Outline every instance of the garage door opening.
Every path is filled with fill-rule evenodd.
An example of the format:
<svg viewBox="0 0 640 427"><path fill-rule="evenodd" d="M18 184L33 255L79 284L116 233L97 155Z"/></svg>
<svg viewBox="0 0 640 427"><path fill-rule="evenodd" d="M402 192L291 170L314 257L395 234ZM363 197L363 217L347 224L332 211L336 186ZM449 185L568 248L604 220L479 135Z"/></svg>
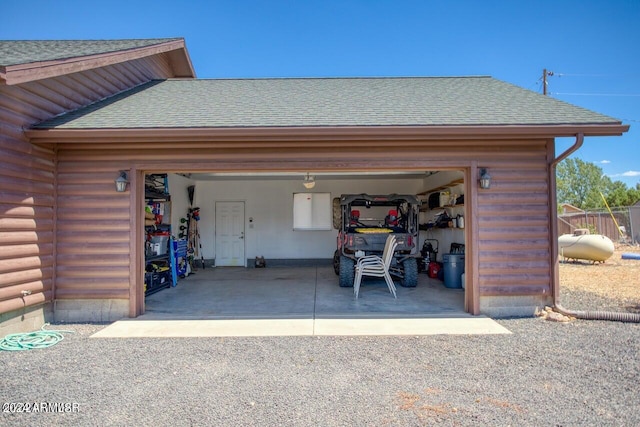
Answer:
<svg viewBox="0 0 640 427"><path fill-rule="evenodd" d="M454 316L465 315L466 285L465 275L466 213L464 201L465 185L464 170L413 171L393 171L374 172L350 171L329 172L172 173L148 173L145 178L144 268L145 315L167 318L257 318L416 317L447 315ZM409 241L417 272L415 286L404 287L401 275L395 277L397 300L390 294L384 279L366 278L362 283L359 298L354 298L353 288L340 283L340 275L336 274L335 255L340 244L339 227L342 213L334 204L343 194L394 195L401 194L414 196L417 201L415 241ZM374 206L360 208L362 224L389 229L395 233L402 224L386 223ZM403 205L396 209L380 208L384 214L407 215ZM311 178L314 186L307 185Z"/></svg>

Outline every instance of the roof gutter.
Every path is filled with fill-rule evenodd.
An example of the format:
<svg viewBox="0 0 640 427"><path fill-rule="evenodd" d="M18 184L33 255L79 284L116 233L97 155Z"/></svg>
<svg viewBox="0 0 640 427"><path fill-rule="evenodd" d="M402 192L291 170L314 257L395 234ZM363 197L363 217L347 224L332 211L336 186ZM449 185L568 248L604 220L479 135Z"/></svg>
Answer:
<svg viewBox="0 0 640 427"><path fill-rule="evenodd" d="M571 136L578 134L590 136L613 136L620 135L628 130L629 126L618 123L604 123L581 125L506 125L428 126L290 126L258 127L201 127L179 128L83 128L79 129L61 128L34 128L25 130L25 134L34 142L65 143L97 143L122 142L123 138L138 142L160 142L203 141L207 142L220 141L267 141L275 139L282 141L321 141L340 140L344 141L401 140L445 140L456 139L497 141L507 139L528 139L532 137L549 138ZM580 147L576 146L561 155L556 163Z"/></svg>
<svg viewBox="0 0 640 427"><path fill-rule="evenodd" d="M550 165L552 170L550 171L555 175L555 169L558 163L560 162L579 149L583 145L584 139L584 133L581 132L576 135L576 139L573 145L571 146L561 154L552 160Z"/></svg>
<svg viewBox="0 0 640 427"><path fill-rule="evenodd" d="M559 284L558 249L557 243L558 237L557 222L552 221L552 239L551 252L554 263L554 275L555 285L552 294L553 310L563 315L585 320L601 320L640 323L640 313L611 312L605 311L579 311L564 308L560 303ZM574 144L550 162L549 172L551 185L554 194L556 189L555 182L556 166L563 160L576 151L582 146L584 139L584 133L577 133ZM556 208L556 203L552 204L552 210ZM555 195L552 200L556 200Z"/></svg>

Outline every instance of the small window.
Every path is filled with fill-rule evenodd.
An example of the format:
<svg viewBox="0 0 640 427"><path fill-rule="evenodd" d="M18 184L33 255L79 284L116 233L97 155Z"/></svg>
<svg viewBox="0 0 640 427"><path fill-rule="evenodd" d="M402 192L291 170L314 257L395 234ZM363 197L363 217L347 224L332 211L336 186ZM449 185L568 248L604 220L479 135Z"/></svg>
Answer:
<svg viewBox="0 0 640 427"><path fill-rule="evenodd" d="M330 193L294 193L293 202L293 230L331 230L331 199Z"/></svg>

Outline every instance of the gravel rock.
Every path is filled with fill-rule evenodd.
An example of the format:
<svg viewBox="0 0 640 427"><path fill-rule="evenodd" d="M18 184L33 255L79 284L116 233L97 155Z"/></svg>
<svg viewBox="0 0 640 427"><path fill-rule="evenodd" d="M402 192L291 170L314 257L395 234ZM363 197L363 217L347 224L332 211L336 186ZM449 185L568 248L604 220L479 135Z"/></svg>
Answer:
<svg viewBox="0 0 640 427"><path fill-rule="evenodd" d="M513 333L509 335L385 337L270 337L266 338L96 339L88 338L105 325L84 324L54 325L48 328L71 330L60 343L47 349L18 352L0 352L0 400L4 405L0 420L1 425L92 425L341 426L419 426L423 425L496 426L544 425L549 426L640 426L640 408L637 401L640 390L640 324L576 320L565 324L536 318L498 320ZM39 403L75 403L77 412L53 413L16 413L8 403ZM619 301L592 300L593 294L566 294L565 305L574 309L615 308Z"/></svg>

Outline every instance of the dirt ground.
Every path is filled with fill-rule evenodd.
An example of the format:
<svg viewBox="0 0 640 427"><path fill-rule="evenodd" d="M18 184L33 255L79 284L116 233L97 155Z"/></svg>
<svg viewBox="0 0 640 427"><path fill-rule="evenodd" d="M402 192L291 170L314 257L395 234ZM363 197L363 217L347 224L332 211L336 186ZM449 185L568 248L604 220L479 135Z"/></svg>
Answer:
<svg viewBox="0 0 640 427"><path fill-rule="evenodd" d="M640 309L640 260L621 259L622 253L640 253L640 247L627 245L616 245L616 249L613 255L603 263L593 263L586 261L573 261L565 262L561 260L559 269L561 290L566 289L574 291L585 291L624 302L625 306L635 309Z"/></svg>

